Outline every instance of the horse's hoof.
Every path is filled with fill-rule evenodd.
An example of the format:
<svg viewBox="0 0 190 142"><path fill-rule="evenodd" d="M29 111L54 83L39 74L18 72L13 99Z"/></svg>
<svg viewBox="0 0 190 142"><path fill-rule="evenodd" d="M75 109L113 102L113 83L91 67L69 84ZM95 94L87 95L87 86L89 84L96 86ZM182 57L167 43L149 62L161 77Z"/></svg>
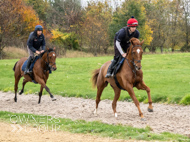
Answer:
<svg viewBox="0 0 190 142"><path fill-rule="evenodd" d="M148 108L148 112L153 112L153 109Z"/></svg>
<svg viewBox="0 0 190 142"><path fill-rule="evenodd" d="M14 98L14 101L17 102L17 99Z"/></svg>
<svg viewBox="0 0 190 142"><path fill-rule="evenodd" d="M141 118L141 121L146 121L146 119L145 118Z"/></svg>
<svg viewBox="0 0 190 142"><path fill-rule="evenodd" d="M52 101L56 101L56 98L52 98Z"/></svg>
<svg viewBox="0 0 190 142"><path fill-rule="evenodd" d="M22 95L23 92L21 91L20 90L19 95Z"/></svg>

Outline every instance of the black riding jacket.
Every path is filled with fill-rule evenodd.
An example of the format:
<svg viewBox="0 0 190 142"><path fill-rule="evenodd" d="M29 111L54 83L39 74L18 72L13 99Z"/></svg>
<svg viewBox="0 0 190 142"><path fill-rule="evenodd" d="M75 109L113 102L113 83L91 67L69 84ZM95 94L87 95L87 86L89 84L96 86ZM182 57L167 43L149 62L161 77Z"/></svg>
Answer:
<svg viewBox="0 0 190 142"><path fill-rule="evenodd" d="M27 44L30 50L35 53L37 49L38 51L42 45L42 50L45 50L45 39L43 34L41 34L38 38L37 33L37 31L33 31L35 32L31 32L28 39Z"/></svg>
<svg viewBox="0 0 190 142"><path fill-rule="evenodd" d="M140 33L139 32L137 29L131 34L129 34L129 27L125 27L121 29L116 33L115 38L116 40L120 42L120 44L123 49L130 46L130 41L129 41L132 37L139 38Z"/></svg>

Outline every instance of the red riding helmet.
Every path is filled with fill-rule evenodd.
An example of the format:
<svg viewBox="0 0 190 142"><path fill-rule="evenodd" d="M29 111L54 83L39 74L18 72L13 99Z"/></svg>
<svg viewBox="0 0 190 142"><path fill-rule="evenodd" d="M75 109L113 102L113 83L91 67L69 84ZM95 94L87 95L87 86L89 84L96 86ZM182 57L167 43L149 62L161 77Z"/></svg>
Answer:
<svg viewBox="0 0 190 142"><path fill-rule="evenodd" d="M134 27L138 26L138 22L134 17L133 15L127 22L127 27Z"/></svg>

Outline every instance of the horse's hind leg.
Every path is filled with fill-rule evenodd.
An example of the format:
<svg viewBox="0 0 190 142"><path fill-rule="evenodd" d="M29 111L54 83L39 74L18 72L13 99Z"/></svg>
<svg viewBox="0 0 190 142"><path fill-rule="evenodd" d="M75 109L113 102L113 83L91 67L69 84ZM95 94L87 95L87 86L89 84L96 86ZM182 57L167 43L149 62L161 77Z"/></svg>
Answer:
<svg viewBox="0 0 190 142"><path fill-rule="evenodd" d="M121 89L117 88L113 88L115 93L114 99L112 103L112 106L115 117L117 117L116 107L118 99L119 99L120 95Z"/></svg>
<svg viewBox="0 0 190 142"><path fill-rule="evenodd" d="M41 86L39 94L39 99L38 104L40 104L41 100L41 98L43 90L43 86Z"/></svg>
<svg viewBox="0 0 190 142"><path fill-rule="evenodd" d="M17 96L18 84L21 77L20 75L15 75L15 84L14 88L15 92L15 96L14 101L17 102Z"/></svg>
<svg viewBox="0 0 190 142"><path fill-rule="evenodd" d="M97 85L97 90L96 103L96 108L94 112L94 114L97 114L98 105L101 100L100 98L101 98L102 93L104 89L107 85L109 83L105 82L106 83L102 82L98 84Z"/></svg>
<svg viewBox="0 0 190 142"><path fill-rule="evenodd" d="M20 96L24 91L24 87L25 85L28 81L25 79L23 79L22 88L22 89L19 93Z"/></svg>

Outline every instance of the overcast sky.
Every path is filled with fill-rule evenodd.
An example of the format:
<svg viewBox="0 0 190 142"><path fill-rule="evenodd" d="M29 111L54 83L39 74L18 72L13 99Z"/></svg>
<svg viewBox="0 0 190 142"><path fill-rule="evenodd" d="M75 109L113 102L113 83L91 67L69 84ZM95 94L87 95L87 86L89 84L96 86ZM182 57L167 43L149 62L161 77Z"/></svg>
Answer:
<svg viewBox="0 0 190 142"><path fill-rule="evenodd" d="M111 5L114 9L115 7L115 5L116 3L120 5L124 0L109 0L109 5ZM88 2L89 1L93 1L91 0L81 0L81 3L83 7L86 7ZM99 1L103 2L106 0L92 0L95 1Z"/></svg>

